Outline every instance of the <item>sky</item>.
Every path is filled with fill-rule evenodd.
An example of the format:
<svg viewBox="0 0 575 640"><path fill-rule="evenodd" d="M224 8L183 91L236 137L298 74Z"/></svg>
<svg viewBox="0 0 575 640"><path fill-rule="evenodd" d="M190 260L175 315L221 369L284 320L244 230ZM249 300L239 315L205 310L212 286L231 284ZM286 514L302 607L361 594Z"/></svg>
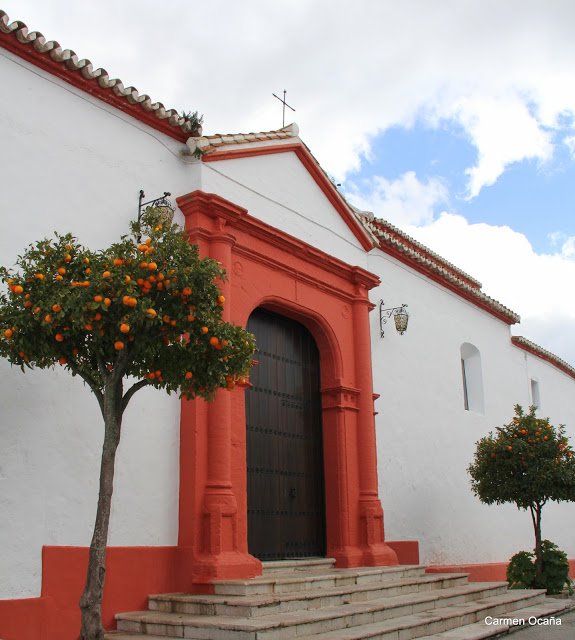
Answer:
<svg viewBox="0 0 575 640"><path fill-rule="evenodd" d="M212 0L208 3L190 0L134 1L0 0L11 20L17 19L83 57L168 107L203 113L205 134L273 130L282 126L282 106L271 94L287 91L287 101L296 111L286 111L286 123L297 121L302 139L351 203L386 219L479 280L485 292L522 316L511 332L525 336L575 366L575 146L575 3L571 0L295 0Z"/></svg>

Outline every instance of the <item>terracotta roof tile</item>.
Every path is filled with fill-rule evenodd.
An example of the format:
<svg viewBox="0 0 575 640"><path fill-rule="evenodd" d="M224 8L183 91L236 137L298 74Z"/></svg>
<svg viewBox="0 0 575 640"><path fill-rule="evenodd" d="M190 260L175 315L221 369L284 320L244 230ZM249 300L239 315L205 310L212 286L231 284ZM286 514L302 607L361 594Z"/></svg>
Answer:
<svg viewBox="0 0 575 640"><path fill-rule="evenodd" d="M471 277L440 256L429 249L386 221L376 218L370 213L355 210L356 214L378 239L380 248L385 252L389 253L418 270L423 271L441 283L509 324L520 322L520 316L481 291L481 283Z"/></svg>
<svg viewBox="0 0 575 640"><path fill-rule="evenodd" d="M53 40L48 41L40 32L29 30L26 24L20 21L10 22L6 11L0 10L0 45L44 69L114 105L128 113L183 141L191 134L196 134L189 119L182 116L174 109L167 109L161 102L155 102L146 94L141 94L133 86L125 87L121 80L110 77L107 71L102 68L95 69L89 59L79 59L74 51L62 48L58 42Z"/></svg>
<svg viewBox="0 0 575 640"><path fill-rule="evenodd" d="M209 136L201 136L190 137L187 142L188 147L191 153L196 153L198 149L204 154L212 152L223 146L280 140L298 137L299 131L297 124L293 123L281 129L264 132L257 132L230 134L221 134L217 133Z"/></svg>
<svg viewBox="0 0 575 640"><path fill-rule="evenodd" d="M513 344L537 356L555 366L571 377L575 378L575 368L557 356L522 336L512 336L511 339Z"/></svg>

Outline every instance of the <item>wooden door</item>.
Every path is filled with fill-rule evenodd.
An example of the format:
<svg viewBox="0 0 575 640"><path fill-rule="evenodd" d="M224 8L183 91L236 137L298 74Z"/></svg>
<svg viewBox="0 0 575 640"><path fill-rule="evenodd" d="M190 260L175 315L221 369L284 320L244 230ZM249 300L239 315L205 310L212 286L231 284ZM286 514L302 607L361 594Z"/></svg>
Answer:
<svg viewBox="0 0 575 640"><path fill-rule="evenodd" d="M325 555L325 515L319 355L314 339L304 326L287 318L258 308L249 319L248 330L256 335L258 350L256 357L259 364L252 369L250 379L253 386L246 395L247 461L248 487L248 544L250 553L262 560Z"/></svg>

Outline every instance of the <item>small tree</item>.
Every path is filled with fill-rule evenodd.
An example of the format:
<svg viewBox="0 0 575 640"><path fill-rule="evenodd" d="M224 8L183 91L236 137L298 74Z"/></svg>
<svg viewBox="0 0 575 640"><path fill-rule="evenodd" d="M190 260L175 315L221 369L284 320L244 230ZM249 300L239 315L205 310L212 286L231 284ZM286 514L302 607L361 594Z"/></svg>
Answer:
<svg viewBox="0 0 575 640"><path fill-rule="evenodd" d="M218 387L232 388L238 379L248 374L254 347L253 336L241 328L222 321L222 309L225 301L216 284L226 274L215 260L199 258L197 247L190 244L185 234L178 226L167 223L158 210L147 209L140 223L131 223L131 234L104 250L96 252L84 248L70 234L32 244L17 261L18 272L0 268L0 274L9 290L0 294L0 355L23 370L59 366L83 379L97 399L104 420L104 433L97 514L90 549L86 585L80 601L82 619L80 640L103 640L101 607L105 572L105 558L113 483L115 455L120 439L122 418L129 401L138 390L149 385L189 399L199 396L211 401Z"/></svg>
<svg viewBox="0 0 575 640"><path fill-rule="evenodd" d="M542 419L535 416L535 407L531 407L526 415L520 405L515 405L515 416L509 424L500 427L476 443L476 449L473 463L468 467L473 492L486 504L514 503L518 509L530 510L535 536L535 566L536 576L541 576L543 566L541 524L543 506L549 501L575 501L575 457L562 425L558 427L551 426L548 418Z"/></svg>

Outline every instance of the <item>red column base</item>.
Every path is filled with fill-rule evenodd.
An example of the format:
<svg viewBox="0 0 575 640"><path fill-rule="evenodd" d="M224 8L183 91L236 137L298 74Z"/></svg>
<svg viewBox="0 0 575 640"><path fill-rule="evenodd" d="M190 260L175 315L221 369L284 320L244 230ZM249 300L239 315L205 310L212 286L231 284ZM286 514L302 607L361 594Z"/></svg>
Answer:
<svg viewBox="0 0 575 640"><path fill-rule="evenodd" d="M178 571L181 579L180 583L184 584L186 588L193 592L211 593L213 589L210 584L215 580L248 579L262 575L262 565L261 561L247 553L243 553L239 551L228 551L213 555L203 554L196 554L192 548L178 548Z"/></svg>

